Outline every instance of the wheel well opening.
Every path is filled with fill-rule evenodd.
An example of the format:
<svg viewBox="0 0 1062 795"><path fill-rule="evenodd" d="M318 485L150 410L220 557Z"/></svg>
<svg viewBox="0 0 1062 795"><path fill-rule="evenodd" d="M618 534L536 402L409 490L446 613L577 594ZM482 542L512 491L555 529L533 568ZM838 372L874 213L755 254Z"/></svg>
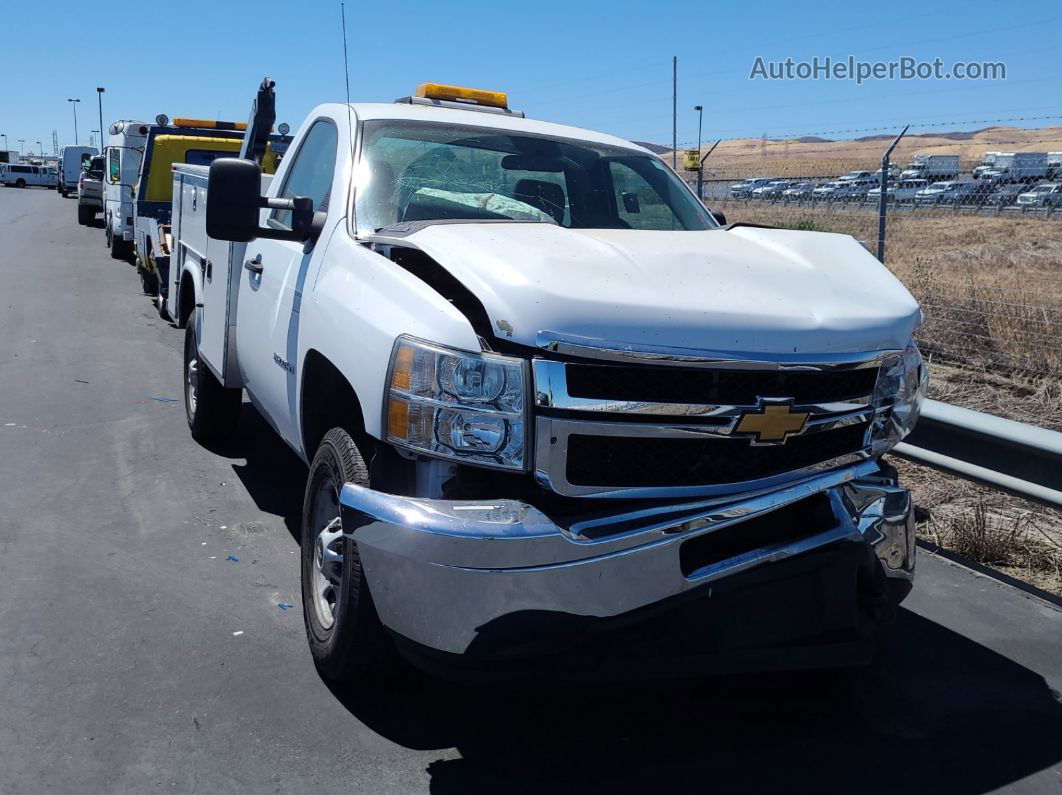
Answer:
<svg viewBox="0 0 1062 795"><path fill-rule="evenodd" d="M338 369L318 351L310 350L306 354L301 387L301 409L300 413L303 448L307 459L312 459L321 440L330 428L341 427L348 431L362 449L363 454L367 454L369 441L365 431L363 411L354 389Z"/></svg>
<svg viewBox="0 0 1062 795"><path fill-rule="evenodd" d="M181 277L180 290L178 298L178 316L177 321L178 327L184 328L195 306L195 294L193 282L191 277L186 274Z"/></svg>

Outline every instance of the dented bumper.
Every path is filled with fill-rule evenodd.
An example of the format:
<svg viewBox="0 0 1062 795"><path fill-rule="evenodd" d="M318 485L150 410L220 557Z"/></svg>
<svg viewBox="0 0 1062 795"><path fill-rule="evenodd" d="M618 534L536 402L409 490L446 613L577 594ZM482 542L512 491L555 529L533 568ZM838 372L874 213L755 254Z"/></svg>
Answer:
<svg viewBox="0 0 1062 795"><path fill-rule="evenodd" d="M344 531L356 540L363 569L382 622L393 632L423 649L455 655L518 655L546 645L552 637L590 621L631 615L684 594L709 593L716 584L836 545L866 547L884 580L894 581L893 593L904 594L913 575L915 555L913 510L909 493L873 460L765 493L649 507L581 521L557 522L527 503L512 500L454 501L405 498L347 484L341 494Z"/></svg>

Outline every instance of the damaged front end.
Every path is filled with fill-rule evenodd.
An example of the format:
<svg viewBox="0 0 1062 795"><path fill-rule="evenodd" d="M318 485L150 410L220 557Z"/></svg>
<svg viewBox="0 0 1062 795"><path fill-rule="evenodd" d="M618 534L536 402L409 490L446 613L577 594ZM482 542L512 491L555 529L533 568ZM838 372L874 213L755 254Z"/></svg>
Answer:
<svg viewBox="0 0 1062 795"><path fill-rule="evenodd" d="M909 591L914 569L914 522L909 492L897 486L894 472L872 460L760 494L691 501L602 515L586 521L562 521L527 503L514 500L443 500L399 497L348 484L341 494L343 528L356 542L381 620L399 639L405 651L420 658L493 666L504 660L528 660L583 650L597 639L671 625L676 616L695 614L692 650L674 648L691 630L664 632L667 642L653 646L662 656L698 658L696 670L754 669L864 662L872 656L874 631ZM638 643L637 659L658 656Z"/></svg>

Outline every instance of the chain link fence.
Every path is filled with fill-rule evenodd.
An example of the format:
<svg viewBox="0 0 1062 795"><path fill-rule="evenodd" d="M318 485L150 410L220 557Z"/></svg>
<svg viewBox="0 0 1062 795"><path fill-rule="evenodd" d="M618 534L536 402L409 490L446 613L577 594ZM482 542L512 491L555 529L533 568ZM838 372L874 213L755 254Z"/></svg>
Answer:
<svg viewBox="0 0 1062 795"><path fill-rule="evenodd" d="M921 302L927 320L919 334L922 347L935 361L1010 377L1053 380L1062 379L1062 233L1062 152L1045 152L1013 158L1006 150L1009 141L997 142L985 153L965 145L957 156L955 140L926 145L923 138L916 150L898 148L886 176L885 262ZM701 194L710 209L724 213L728 222L748 222L789 228L850 234L877 252L882 155L895 136L887 135L853 142L779 141L721 141L703 163ZM696 191L697 172L681 172ZM1028 138L1020 142L1028 150Z"/></svg>

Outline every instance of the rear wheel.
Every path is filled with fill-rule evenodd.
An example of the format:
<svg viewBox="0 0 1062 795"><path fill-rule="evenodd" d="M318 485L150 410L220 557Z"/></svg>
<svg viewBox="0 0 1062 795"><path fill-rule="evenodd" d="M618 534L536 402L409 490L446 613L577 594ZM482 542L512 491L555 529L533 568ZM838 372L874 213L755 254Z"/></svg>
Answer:
<svg viewBox="0 0 1062 795"><path fill-rule="evenodd" d="M339 495L345 482L368 485L368 469L363 457L349 433L341 428L332 428L323 438L310 467L303 507L301 585L305 628L314 662L323 677L335 681L369 677L378 678L398 670L397 656L376 612L363 571L356 542L344 534L340 516Z"/></svg>
<svg viewBox="0 0 1062 795"><path fill-rule="evenodd" d="M24 188L26 187L26 183L24 179L20 178L16 181L15 186L18 188Z"/></svg>
<svg viewBox="0 0 1062 795"><path fill-rule="evenodd" d="M165 298L162 292L163 285L158 276L160 272L151 252L149 252L149 257L155 277L155 288L154 297L156 305L160 318L167 320L171 319L166 309Z"/></svg>
<svg viewBox="0 0 1062 795"><path fill-rule="evenodd" d="M78 205L77 211L78 223L82 225L90 225L93 223L95 216L95 211L91 207L83 205Z"/></svg>
<svg viewBox="0 0 1062 795"><path fill-rule="evenodd" d="M138 272L140 277L143 293L157 299L159 283L156 273L142 266L138 265Z"/></svg>
<svg viewBox="0 0 1062 795"><path fill-rule="evenodd" d="M198 308L191 315L185 330L184 361L184 400L187 421L193 438L202 443L223 438L232 434L237 424L242 403L242 390L225 388L200 358L195 332Z"/></svg>
<svg viewBox="0 0 1062 795"><path fill-rule="evenodd" d="M109 231L109 238L110 254L111 258L119 260L127 259L129 250L129 241L125 241L114 234L113 231Z"/></svg>

